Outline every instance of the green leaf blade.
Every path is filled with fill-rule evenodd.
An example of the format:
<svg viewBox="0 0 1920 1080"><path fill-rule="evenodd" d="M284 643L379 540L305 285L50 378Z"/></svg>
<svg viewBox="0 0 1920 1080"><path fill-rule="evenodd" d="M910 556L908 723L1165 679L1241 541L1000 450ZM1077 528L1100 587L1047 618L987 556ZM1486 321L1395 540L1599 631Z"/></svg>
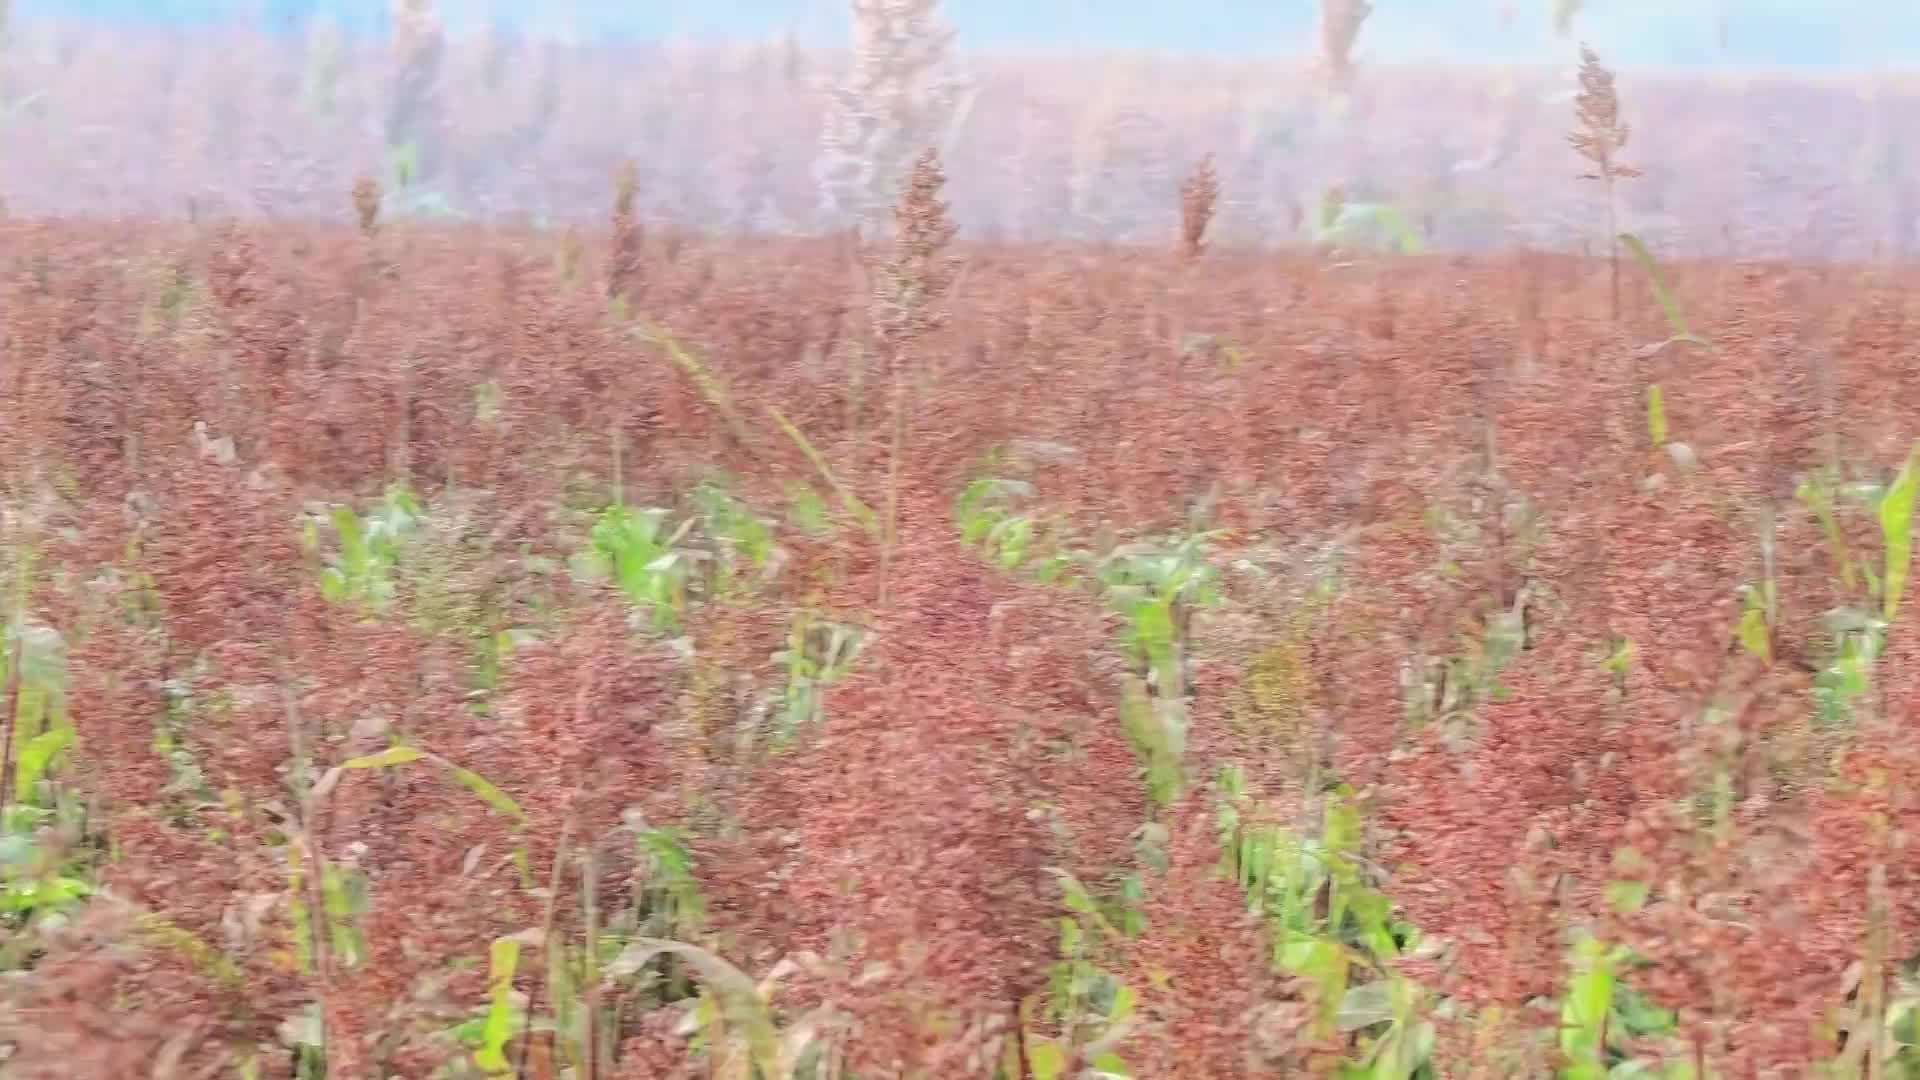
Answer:
<svg viewBox="0 0 1920 1080"><path fill-rule="evenodd" d="M1897 614L1907 581L1913 550L1912 522L1917 490L1920 490L1920 444L1916 444L1896 479L1879 503L1879 515L1885 549L1885 567L1882 587L1884 619L1891 624Z"/></svg>
<svg viewBox="0 0 1920 1080"><path fill-rule="evenodd" d="M518 822L525 823L526 814L516 801L481 775L463 767L453 766L449 768L456 779L496 811Z"/></svg>
<svg viewBox="0 0 1920 1080"><path fill-rule="evenodd" d="M420 760L426 756L425 752L411 746L395 746L378 753L354 758L342 763L340 767L344 769L376 769L392 767Z"/></svg>
<svg viewBox="0 0 1920 1080"><path fill-rule="evenodd" d="M1695 335L1681 311L1676 299L1667 286L1658 264L1644 243L1635 234L1623 232L1618 235L1618 240L1627 247L1635 259L1647 274L1652 292L1676 338L1694 344L1707 344L1704 340Z"/></svg>
<svg viewBox="0 0 1920 1080"><path fill-rule="evenodd" d="M498 938L490 945L489 1008L482 1031L481 1045L474 1055L475 1063L492 1075L498 1076L510 1072L511 1068L505 1050L514 1033L513 986L520 953L520 941L513 936Z"/></svg>

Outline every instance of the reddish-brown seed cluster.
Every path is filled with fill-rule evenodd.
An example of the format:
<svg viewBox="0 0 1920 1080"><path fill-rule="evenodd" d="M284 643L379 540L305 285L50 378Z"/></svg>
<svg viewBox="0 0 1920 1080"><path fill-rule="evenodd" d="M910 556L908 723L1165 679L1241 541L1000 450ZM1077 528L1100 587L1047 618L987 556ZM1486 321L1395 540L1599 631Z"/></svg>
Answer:
<svg viewBox="0 0 1920 1080"><path fill-rule="evenodd" d="M1663 324L1648 300L1609 320L1604 272L1574 260L1420 260L1329 269L1305 259L973 247L923 338L891 557L849 522L830 540L781 526L781 574L726 603L696 604L672 635L636 633L624 601L565 572L615 479L632 503L671 505L694 481L717 478L773 520L816 469L765 413L776 406L872 505L885 502L885 420L839 345L868 333L859 253L846 242L656 236L638 251L649 317L727 384L739 427L654 346L608 314L606 243L568 257L553 234L389 224L370 245L352 227L137 227L0 223L7 518L62 569L35 583L34 612L70 635L68 705L79 735L75 780L95 795L119 856L101 871L117 894L233 956L239 984L210 979L191 955L118 926L65 936L23 1004L38 1018L64 986L116 979L142 1010L110 1021L155 1052L194 1014L195 1061L259 1039L322 991L339 1061L422 1075L441 1051L422 1024L484 1001L487 942L544 922L508 857L520 842L543 879L560 843L601 842L626 811L689 828L717 942L755 975L800 948L844 964L795 979L796 1002L833 1000L858 1020L852 1059L880 1072L956 1067L938 1033L1010 1015L1057 955L1058 868L1098 883L1131 866L1147 797L1115 715L1114 628L1093 597L1014 580L957 543L951 499L993 447L1021 438L1040 504L1084 527L1176 528L1204 501L1239 541L1342 545L1342 584L1299 647L1307 696L1284 743L1235 715L1242 670L1286 612L1221 612L1249 640L1199 658L1190 753L1198 786L1232 756L1278 801L1296 797L1304 746L1361 793L1388 894L1445 947L1413 969L1435 990L1514 1007L1563 983L1565 931L1587 926L1656 960L1633 984L1670 1006L1726 1073L1804 1065L1867 932L1872 868L1884 868L1892 958L1914 947L1919 764L1898 734L1915 701L1913 604L1893 626L1870 721L1851 745L1807 724L1808 679L1829 644L1818 615L1841 600L1820 526L1787 501L1795 475L1828 457L1890 475L1915 432L1910 282L1891 271L1875 286L1842 267L1679 264L1668 272L1711 352L1636 355ZM1122 959L1148 1019L1128 1049L1143 1073L1232 1076L1295 1033L1297 990L1269 977L1234 886L1217 879L1207 790L1166 812L1168 875L1147 875L1146 931ZM524 829L429 764L346 776L307 823L326 858L366 876L365 960L337 963L324 987L290 966L285 835L302 824L286 763L298 754L318 769L384 745L402 736L490 779L525 811ZM420 492L454 561L432 587L487 614L471 626L408 601L383 620L323 599L300 525L314 502L368 506L398 477ZM799 608L866 629L863 656L790 750L741 767L731 735L787 678L775 657ZM1411 718L1402 665L1481 656L1489 618L1520 606L1526 640L1465 713ZM1740 592L1763 574L1754 506L1777 499L1775 662L1740 658ZM679 1038L656 1019L627 1031L626 1075L669 1075ZM533 630L488 691L473 685L475 642L514 626ZM1676 453L1648 445L1644 389L1657 376ZM1624 873L1650 885L1644 910L1614 914L1605 886ZM604 908L625 902L628 867L608 844ZM1724 777L1733 798L1719 821L1694 797ZM1856 551L1876 550L1865 518L1844 525Z"/></svg>

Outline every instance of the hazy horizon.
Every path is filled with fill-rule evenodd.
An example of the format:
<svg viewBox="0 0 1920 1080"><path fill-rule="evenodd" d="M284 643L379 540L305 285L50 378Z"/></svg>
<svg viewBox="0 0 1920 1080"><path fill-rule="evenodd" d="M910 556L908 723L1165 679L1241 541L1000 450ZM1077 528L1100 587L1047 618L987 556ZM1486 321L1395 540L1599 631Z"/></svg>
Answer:
<svg viewBox="0 0 1920 1080"><path fill-rule="evenodd" d="M1215 239L1250 246L1292 243L1334 179L1362 201L1393 205L1419 224L1434 249L1485 250L1508 244L1577 248L1595 198L1565 143L1575 43L1588 40L1623 77L1633 162L1648 172L1621 194L1628 223L1663 251L1817 254L1920 253L1913 182L1920 83L1862 64L1815 62L1868 49L1862 27L1912 23L1916 33L1882 40L1920 41L1920 7L1871 10L1859 0L1839 0L1862 17L1819 19L1805 2L1751 0L1729 15L1724 63L1686 62L1718 49L1719 0L1676 0L1655 13L1644 0L1590 0L1567 36L1554 32L1550 0L1530 0L1503 24L1488 3L1378 0L1358 44L1361 124L1335 122L1302 69L1316 51L1317 0L1293 0L1229 17L1221 0L1198 0L1183 11L1127 0L1091 16L1092 0L1057 0L1030 10L1005 0L948 3L971 92L943 140L955 211L972 235L1160 242L1183 173L1205 154L1216 155L1224 193ZM451 39L423 65L421 86L394 82L396 54L381 37L390 0L15 0L0 101L12 144L35 149L0 160L0 192L17 213L178 215L186 205L269 216L342 215L358 174L389 175L401 147L414 156L412 213L482 219L595 220L617 164L638 160L646 220L708 228L802 232L838 223L818 175L837 59L763 48L789 33L804 46L844 46L846 0L757 0L619 8L602 0L433 0ZM1788 48L1760 47L1798 17L1813 26ZM275 32L235 37L187 28L236 23Z"/></svg>
<svg viewBox="0 0 1920 1080"><path fill-rule="evenodd" d="M1915 44L1920 41L1920 5L1859 0L1589 0L1575 18L1569 37L1555 33L1551 0L1378 0L1358 45L1361 61L1503 63L1546 61L1572 48L1571 38L1589 41L1617 65L1714 69L1758 67L1828 72L1916 66ZM1315 27L1318 0L1285 0L1256 9L1235 0L1190 0L1177 8L1154 0L1057 0L1041 6L1024 0L967 0L945 6L961 47L970 50L1124 51L1146 49L1241 55L1308 50ZM829 45L845 40L845 0L728 0L711 3L627 3L620 0L435 0L435 9L456 32L496 27L575 40L755 39L790 33L805 45ZM15 0L15 19L103 19L115 22L178 27L237 22L294 32L321 18L347 30L380 34L386 27L391 0Z"/></svg>

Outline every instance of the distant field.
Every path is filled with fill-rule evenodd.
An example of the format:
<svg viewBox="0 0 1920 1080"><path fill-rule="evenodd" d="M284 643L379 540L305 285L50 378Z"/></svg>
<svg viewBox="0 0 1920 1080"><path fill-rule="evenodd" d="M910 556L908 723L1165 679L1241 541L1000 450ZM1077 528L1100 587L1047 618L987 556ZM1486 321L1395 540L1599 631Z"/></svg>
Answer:
<svg viewBox="0 0 1920 1080"><path fill-rule="evenodd" d="M1396 203L1440 249L1502 249L1518 244L1574 250L1593 240L1598 194L1567 165L1564 71L1382 67L1362 81L1353 118L1344 126L1327 119L1297 65L1142 57L979 59L970 62L978 94L947 148L956 218L975 236L1166 241L1178 180L1202 154L1216 153L1223 180L1220 243L1307 243L1325 185L1345 179L1354 198ZM446 52L420 120L418 206L495 221L518 213L560 222L593 219L622 158L636 159L643 217L713 228L812 229L822 224L813 172L831 56L766 44L728 49L568 48L500 40L458 42ZM3 76L9 108L0 193L14 212L185 217L190 200L206 213L346 217L343 193L361 170L387 173L389 53L371 44L299 42L238 32L182 38L23 23ZM1911 79L1644 75L1626 80L1625 109L1636 129L1630 155L1649 175L1620 189L1628 222L1664 252L1855 258L1913 252L1920 199L1920 158L1907 117L1920 99Z"/></svg>

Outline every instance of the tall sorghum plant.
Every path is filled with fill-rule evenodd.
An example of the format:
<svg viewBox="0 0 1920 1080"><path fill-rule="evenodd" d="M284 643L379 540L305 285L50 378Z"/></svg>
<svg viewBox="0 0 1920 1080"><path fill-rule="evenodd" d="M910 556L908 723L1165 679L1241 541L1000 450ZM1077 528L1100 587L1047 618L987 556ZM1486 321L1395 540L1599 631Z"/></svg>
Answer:
<svg viewBox="0 0 1920 1080"><path fill-rule="evenodd" d="M405 175L396 177L402 187L417 183L437 164L436 137L442 125L438 95L445 50L444 32L432 9L432 0L396 0L393 41L393 59L385 131L388 152L401 164L396 167Z"/></svg>
<svg viewBox="0 0 1920 1080"><path fill-rule="evenodd" d="M1639 170L1619 160L1619 154L1628 142L1630 128L1621 120L1614 73L1602 64L1597 54L1583 43L1579 75L1580 89L1575 99L1575 127L1568 135L1569 144L1591 167L1579 178L1599 181L1604 186L1610 270L1611 314L1616 321L1619 317L1620 299L1616 181L1641 176Z"/></svg>
<svg viewBox="0 0 1920 1080"><path fill-rule="evenodd" d="M1214 215L1219 194L1219 186L1212 155L1207 155L1183 183L1181 190L1182 235L1182 252L1189 257L1196 257L1204 250L1207 230Z"/></svg>
<svg viewBox="0 0 1920 1080"><path fill-rule="evenodd" d="M616 178L615 197L611 217L612 249L608 273L607 290L610 301L623 299L629 305L637 298L643 258L643 232L636 213L638 178L636 165L630 160L623 164Z"/></svg>
<svg viewBox="0 0 1920 1080"><path fill-rule="evenodd" d="M833 89L817 174L826 211L837 218L850 218L864 230L876 227L882 220L919 149L934 144L955 111L961 86L950 70L950 45L954 32L939 19L939 0L851 0L853 57L843 83Z"/></svg>
<svg viewBox="0 0 1920 1080"><path fill-rule="evenodd" d="M893 256L877 275L871 311L876 345L892 380L893 398L888 487L880 590L884 604L891 557L897 532L899 489L910 407L910 367L919 343L946 323L945 299L956 275L956 262L946 251L957 229L948 219L946 204L938 197L946 180L937 153L929 147L918 156L895 211L896 238Z"/></svg>
<svg viewBox="0 0 1920 1080"><path fill-rule="evenodd" d="M1368 0L1321 0L1321 15L1320 26L1322 55L1330 84L1336 89L1344 89L1350 84L1353 73L1352 50L1364 23L1374 9Z"/></svg>

